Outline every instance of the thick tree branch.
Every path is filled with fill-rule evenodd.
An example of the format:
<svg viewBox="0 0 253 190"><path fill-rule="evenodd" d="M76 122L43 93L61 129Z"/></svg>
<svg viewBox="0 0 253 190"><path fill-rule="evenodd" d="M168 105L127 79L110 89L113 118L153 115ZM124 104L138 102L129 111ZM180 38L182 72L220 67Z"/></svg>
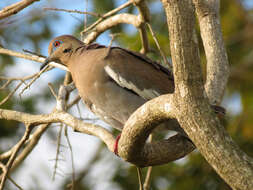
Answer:
<svg viewBox="0 0 253 190"><path fill-rule="evenodd" d="M175 80L175 93L173 99L173 103L175 108L175 113L180 124L185 130L196 146L201 153L223 179L234 189L249 190L253 189L253 159L249 157L243 152L239 148L221 125L210 109L209 101L204 95L204 86L201 73L200 64L200 60L198 52L198 44L196 39L194 30L195 26L194 7L192 0L163 0L163 4L166 10L169 33Z"/></svg>
<svg viewBox="0 0 253 190"><path fill-rule="evenodd" d="M229 66L228 59L222 35L220 20L219 10L220 4L220 0L212 0L206 1L194 0L194 2L200 26L201 35L205 51L207 62L207 68L206 66L207 75L205 87L207 95L211 104L220 104L227 84L229 73Z"/></svg>
<svg viewBox="0 0 253 190"><path fill-rule="evenodd" d="M147 138L154 128L158 126L161 123L171 118L171 119L175 117L173 110L171 99L171 95L165 95L154 99L148 102L135 111L130 117L126 123L123 129L121 137L119 141L119 147L118 154L124 159L138 166L144 167L153 165L164 164L178 159L183 157L189 153L195 148L193 144L186 138L180 135L174 136L166 140L158 141L150 143L145 143Z"/></svg>

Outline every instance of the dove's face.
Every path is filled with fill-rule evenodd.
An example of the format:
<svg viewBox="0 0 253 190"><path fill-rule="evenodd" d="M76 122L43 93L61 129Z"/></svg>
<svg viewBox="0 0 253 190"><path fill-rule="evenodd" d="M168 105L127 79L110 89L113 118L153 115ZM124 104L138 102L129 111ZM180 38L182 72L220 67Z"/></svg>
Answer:
<svg viewBox="0 0 253 190"><path fill-rule="evenodd" d="M72 36L67 35L63 35L55 38L50 42L48 49L49 56L41 67L41 69L46 66L49 62L53 61L61 64L67 66L72 53L75 50L79 47L84 45L82 42Z"/></svg>

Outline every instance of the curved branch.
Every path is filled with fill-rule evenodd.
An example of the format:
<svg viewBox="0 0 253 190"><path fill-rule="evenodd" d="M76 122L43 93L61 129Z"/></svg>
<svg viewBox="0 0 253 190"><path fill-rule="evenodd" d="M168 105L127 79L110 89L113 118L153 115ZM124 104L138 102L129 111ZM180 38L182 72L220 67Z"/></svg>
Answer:
<svg viewBox="0 0 253 190"><path fill-rule="evenodd" d="M227 55L222 35L220 20L219 10L220 0L203 1L198 0L194 0L194 2L200 26L201 35L205 51L207 62L207 75L205 87L206 92L208 97L211 104L220 104L226 87L229 75L229 64Z"/></svg>
<svg viewBox="0 0 253 190"><path fill-rule="evenodd" d="M95 29L85 37L84 42L84 43L88 44L95 40L100 34L118 24L122 23L131 24L138 28L140 27L142 23L140 18L137 16L130 14L126 13L122 13L113 16L109 18L108 18L97 25Z"/></svg>
<svg viewBox="0 0 253 190"><path fill-rule="evenodd" d="M164 164L178 159L183 157L195 149L194 145L186 138L180 135L176 135L166 140L158 141L150 143L145 143L149 135L155 127L166 120L175 118L173 105L171 99L172 95L164 95L149 101L135 111L130 117L126 123L123 129L119 143L119 147L118 154L124 159L136 165L141 167ZM170 127L174 128L173 126Z"/></svg>
<svg viewBox="0 0 253 190"><path fill-rule="evenodd" d="M129 6L133 3L132 0L129 0L129 1L112 10L108 12L101 16L103 17L99 19L88 27L84 29L81 33L81 35L83 35L90 30L91 30L97 25L105 19L109 17L123 9Z"/></svg>
<svg viewBox="0 0 253 190"><path fill-rule="evenodd" d="M167 120L168 117L173 117L171 106L166 100L169 99L165 96L162 96L147 103L137 110L128 121L123 130L121 139L120 140L119 155L128 161L142 167L146 166L163 164L183 157L194 149L194 145L186 138L180 135L174 136L166 140L145 144L145 139L160 122ZM50 114L38 115L33 115L15 111L0 109L0 119L14 120L31 125L36 125L48 123L62 122L71 127L76 131L99 137L107 146L109 150L113 152L115 140L112 134L107 130L97 125L86 123L75 118L66 112L60 111L55 111ZM165 101L165 105L161 103ZM137 150L138 154L135 154Z"/></svg>

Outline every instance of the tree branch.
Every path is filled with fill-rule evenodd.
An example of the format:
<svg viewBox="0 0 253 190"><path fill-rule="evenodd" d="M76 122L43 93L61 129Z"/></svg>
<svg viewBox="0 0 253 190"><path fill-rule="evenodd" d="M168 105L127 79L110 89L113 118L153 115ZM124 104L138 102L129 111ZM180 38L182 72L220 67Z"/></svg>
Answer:
<svg viewBox="0 0 253 190"><path fill-rule="evenodd" d="M43 63L45 62L45 57L42 57L35 55L26 54L22 53L7 49L0 47L0 54L4 54L7 55L21 58L29 60L38 62ZM50 62L49 64L52 66L65 70L69 70L64 66L55 62Z"/></svg>
<svg viewBox="0 0 253 190"><path fill-rule="evenodd" d="M175 109L175 114L179 122L201 153L223 179L234 189L238 189L249 190L253 189L253 159L249 157L243 152L239 148L233 141L219 121L212 112L209 105L209 101L204 95L204 84L202 78L200 66L200 60L198 46L194 30L195 26L194 7L192 0L162 0L163 4L166 10L170 41L171 52L173 63L175 82L175 93L173 98L173 102Z"/></svg>
<svg viewBox="0 0 253 190"><path fill-rule="evenodd" d="M206 1L194 0L194 2L200 26L201 35L205 51L207 62L207 75L205 87L207 95L211 104L220 104L227 84L229 73L229 66L228 59L223 39L222 34L220 20L219 10L220 4L220 0L212 0Z"/></svg>
<svg viewBox="0 0 253 190"><path fill-rule="evenodd" d="M84 42L84 43L88 44L95 40L100 34L118 24L122 23L131 24L138 28L140 27L142 23L140 19L136 16L131 14L126 13L122 13L110 17L96 25L95 29L85 37Z"/></svg>
<svg viewBox="0 0 253 190"><path fill-rule="evenodd" d="M26 125L26 129L25 133L21 139L18 143L16 147L12 153L11 156L8 161L6 165L6 169L3 173L1 177L0 190L2 190L4 187L4 185L10 170L13 164L18 153L18 152L25 143L27 139L28 139L31 132L33 126L31 125Z"/></svg>
<svg viewBox="0 0 253 190"><path fill-rule="evenodd" d="M186 138L178 134L166 140L151 142L153 143L145 143L147 138L154 128L158 126L161 123L169 119L169 118L173 119L175 116L173 110L171 99L171 95L164 95L149 101L135 111L130 117L126 123L123 129L119 143L119 147L118 154L124 159L138 166L142 167L163 164L176 160L183 157L189 153L195 148L193 144Z"/></svg>
<svg viewBox="0 0 253 190"><path fill-rule="evenodd" d="M113 151L114 139L114 138L110 132L102 127L98 125L87 123L82 122L82 121L75 118L71 115L65 112L61 111L55 111L50 114L34 115L21 112L3 109L0 109L0 119L13 120L18 121L22 123L27 123L35 126L41 124L51 123L55 123L59 122L64 123L69 126L73 128L74 131L76 131L90 135L93 135L98 137L103 141L105 142L107 146L110 151Z"/></svg>
<svg viewBox="0 0 253 190"><path fill-rule="evenodd" d="M24 0L22 1L21 1L11 5L4 8L0 11L0 19L1 19L5 18L14 14L16 14L20 11L27 7L31 4L35 2L36 1L40 1L38 0Z"/></svg>
<svg viewBox="0 0 253 190"><path fill-rule="evenodd" d="M146 138L159 123L167 119L168 115L172 114L170 106L168 103L162 104L159 108L155 109L156 106L167 98L165 97L155 99L144 105L136 111L136 113L129 120L123 130L119 148L119 155L128 161L142 167L153 165L163 164L183 157L194 149L193 144L186 138L180 135L174 136L166 140L150 143L145 145ZM0 119L14 120L31 125L35 125L59 122L64 123L72 128L76 131L99 137L107 146L110 151L114 150L115 139L109 131L97 125L82 122L82 121L75 118L66 112L60 111L55 111L50 114L38 115L33 115L15 111L0 109ZM163 110L163 114L157 111L159 110ZM143 117L148 120L139 119Z"/></svg>

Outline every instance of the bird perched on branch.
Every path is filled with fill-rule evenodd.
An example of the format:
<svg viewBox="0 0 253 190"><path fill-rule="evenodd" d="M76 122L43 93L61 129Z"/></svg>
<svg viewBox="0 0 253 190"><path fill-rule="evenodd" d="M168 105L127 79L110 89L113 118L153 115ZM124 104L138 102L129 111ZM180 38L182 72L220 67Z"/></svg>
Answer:
<svg viewBox="0 0 253 190"><path fill-rule="evenodd" d="M65 65L71 73L74 82L82 99L89 109L110 125L115 128L122 130L125 123L133 112L147 101L160 95L164 94L173 93L174 87L173 75L169 70L142 54L118 47L108 47L97 44L92 44L86 45L82 42L74 37L69 35L65 35L54 38L50 43L48 49L49 55L41 69L50 62L53 61ZM168 128L179 132L185 136L184 130L177 124L170 127L168 122ZM214 111L219 113L224 111L214 106ZM115 149L115 153L117 153L117 143L116 141Z"/></svg>

